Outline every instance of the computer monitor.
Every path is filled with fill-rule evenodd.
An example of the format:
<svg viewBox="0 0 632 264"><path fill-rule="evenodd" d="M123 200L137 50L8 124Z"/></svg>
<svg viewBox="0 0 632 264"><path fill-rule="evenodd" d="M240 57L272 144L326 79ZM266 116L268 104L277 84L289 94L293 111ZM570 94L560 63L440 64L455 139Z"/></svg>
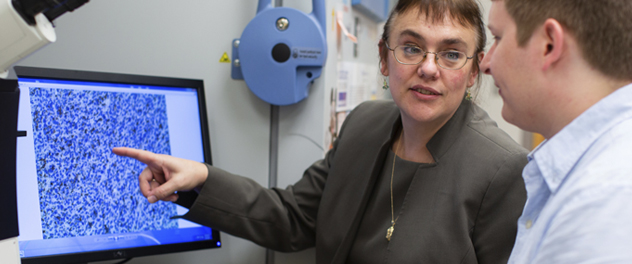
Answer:
<svg viewBox="0 0 632 264"><path fill-rule="evenodd" d="M203 82L198 80L83 71L24 67L15 67L21 92L18 117L18 129L22 135L17 141L17 167L19 246L22 263L74 263L116 259L217 247L221 245L219 231L174 217L187 213L187 209L170 202L149 203L139 190L137 177L146 165L132 159L114 155L110 149L118 146L131 147L207 163L211 164L210 143L207 122Z"/></svg>

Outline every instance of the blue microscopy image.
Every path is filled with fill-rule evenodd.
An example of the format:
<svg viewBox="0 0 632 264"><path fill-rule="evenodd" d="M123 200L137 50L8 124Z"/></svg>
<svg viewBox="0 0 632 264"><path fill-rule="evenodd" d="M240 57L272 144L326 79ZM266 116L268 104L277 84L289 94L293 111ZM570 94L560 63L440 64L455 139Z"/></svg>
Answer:
<svg viewBox="0 0 632 264"><path fill-rule="evenodd" d="M110 92L82 90L29 88L37 171L42 226L44 239L110 234L178 228L177 221L169 219L176 214L176 204L161 202L149 204L139 191L138 176L146 165L129 158L119 157L110 152L113 147L123 146L141 149L163 154L170 154L170 148L165 95Z"/></svg>

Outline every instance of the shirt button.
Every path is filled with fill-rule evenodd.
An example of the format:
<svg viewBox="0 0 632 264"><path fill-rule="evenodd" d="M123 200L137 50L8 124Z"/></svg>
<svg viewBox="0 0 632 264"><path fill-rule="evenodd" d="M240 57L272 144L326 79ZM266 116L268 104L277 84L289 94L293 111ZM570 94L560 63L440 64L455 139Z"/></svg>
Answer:
<svg viewBox="0 0 632 264"><path fill-rule="evenodd" d="M533 224L532 220L528 220L525 225L526 229L530 229L531 228Z"/></svg>

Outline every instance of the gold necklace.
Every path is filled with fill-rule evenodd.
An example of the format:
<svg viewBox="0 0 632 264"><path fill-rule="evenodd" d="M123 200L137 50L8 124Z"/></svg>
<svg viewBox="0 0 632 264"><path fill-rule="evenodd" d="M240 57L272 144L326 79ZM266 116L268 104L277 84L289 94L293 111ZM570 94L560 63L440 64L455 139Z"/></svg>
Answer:
<svg viewBox="0 0 632 264"><path fill-rule="evenodd" d="M394 216L393 195L393 182L395 163L397 155L397 151L399 150L401 143L402 140L403 142L403 130L400 135L400 140L397 145L395 149L392 168L391 177L390 188L391 208L391 212L392 218L391 225L387 230L386 239L390 242L392 234L393 234L394 230L394 226L399 217L399 215L396 220Z"/></svg>

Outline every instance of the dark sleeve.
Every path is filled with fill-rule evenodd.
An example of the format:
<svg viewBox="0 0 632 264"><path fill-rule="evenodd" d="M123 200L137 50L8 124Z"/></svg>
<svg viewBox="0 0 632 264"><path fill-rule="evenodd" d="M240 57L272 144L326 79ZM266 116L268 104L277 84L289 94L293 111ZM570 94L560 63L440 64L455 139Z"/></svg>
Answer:
<svg viewBox="0 0 632 264"><path fill-rule="evenodd" d="M175 203L186 208L190 208L198 197L198 195L196 191L192 190L193 191L178 191L178 199ZM211 165L206 164L208 168Z"/></svg>
<svg viewBox="0 0 632 264"><path fill-rule="evenodd" d="M262 246L284 252L296 251L315 246L315 226L318 208L329 168L329 161L333 159L336 143L333 149L328 152L324 159L316 162L305 171L301 180L285 189L274 188L270 189L263 187L251 179L229 173L216 167L208 166L209 176L199 193L190 206L190 211L182 218L243 238L250 240Z"/></svg>
<svg viewBox="0 0 632 264"><path fill-rule="evenodd" d="M519 153L507 157L504 163L493 178L482 201L476 220L472 236L473 241L476 252L478 263L485 264L507 263L510 254L513 248L517 231L517 221L521 214L526 200L526 193L522 176L522 171L527 162L526 154Z"/></svg>

